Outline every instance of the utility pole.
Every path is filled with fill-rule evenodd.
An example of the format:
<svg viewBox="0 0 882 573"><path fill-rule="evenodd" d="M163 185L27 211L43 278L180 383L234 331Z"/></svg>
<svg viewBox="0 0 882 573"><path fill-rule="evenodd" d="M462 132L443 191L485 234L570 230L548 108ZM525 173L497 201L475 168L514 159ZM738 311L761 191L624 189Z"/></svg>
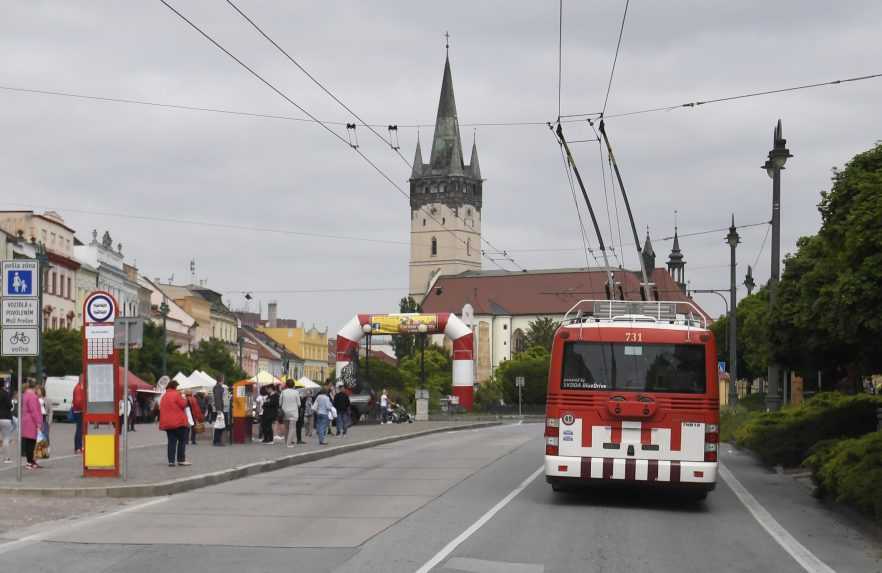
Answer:
<svg viewBox="0 0 882 573"><path fill-rule="evenodd" d="M729 402L729 408L735 408L737 401L737 313L736 272L736 249L740 239L734 223L734 215L733 213L730 227L726 239L730 247L730 293L729 316L728 324L729 330L729 349L730 371Z"/></svg>
<svg viewBox="0 0 882 573"><path fill-rule="evenodd" d="M769 299L769 314L773 313L777 298L777 288L780 277L780 205L781 201L780 180L780 173L783 169L788 158L793 156L786 147L786 141L783 137L782 124L779 118L773 136L773 149L769 151L767 160L763 166L769 176L773 181L772 218L771 275L768 283ZM766 410L778 410L781 406L780 383L780 366L774 361L774 351L770 357L768 369L768 385L766 397Z"/></svg>

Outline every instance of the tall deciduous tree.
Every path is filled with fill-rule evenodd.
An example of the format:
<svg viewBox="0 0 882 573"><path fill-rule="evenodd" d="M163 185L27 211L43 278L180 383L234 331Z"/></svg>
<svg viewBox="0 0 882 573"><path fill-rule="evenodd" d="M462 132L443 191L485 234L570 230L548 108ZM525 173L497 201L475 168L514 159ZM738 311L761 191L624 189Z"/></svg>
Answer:
<svg viewBox="0 0 882 573"><path fill-rule="evenodd" d="M495 381L501 389L505 401L510 404L517 404L518 396L518 391L515 385L517 377L523 376L525 380L525 386L523 390L523 402L529 404L542 404L546 402L548 372L550 361L550 352L541 346L535 345L528 350L513 356L511 360L504 361L498 367L494 375Z"/></svg>
<svg viewBox="0 0 882 573"><path fill-rule="evenodd" d="M48 376L80 375L82 370L82 337L80 331L64 329L52 329L43 332L43 359L44 367Z"/></svg>
<svg viewBox="0 0 882 573"><path fill-rule="evenodd" d="M223 342L218 339L213 338L209 340L203 340L190 354L193 368L201 370L216 378L222 374L228 384L244 378L245 374L239 367Z"/></svg>
<svg viewBox="0 0 882 573"><path fill-rule="evenodd" d="M392 344L396 357L400 364L403 359L413 355L416 347L415 335L403 335L396 335L392 337ZM401 299L399 303L399 309L401 313L414 313L421 312L420 306L412 297L408 296Z"/></svg>
<svg viewBox="0 0 882 573"><path fill-rule="evenodd" d="M850 378L855 381L859 373L882 371L882 354L878 350L882 327L882 234L882 143L872 149L857 155L841 170L834 170L832 190L823 193L819 208L822 218L822 226L817 235L800 239L796 254L787 258L770 330L776 355L782 362L797 369L818 368L830 369L837 364L845 365Z"/></svg>
<svg viewBox="0 0 882 573"><path fill-rule="evenodd" d="M550 352L558 323L550 317L541 317L529 323L526 335L527 347L539 346Z"/></svg>
<svg viewBox="0 0 882 573"><path fill-rule="evenodd" d="M765 376L767 371L769 350L768 333L768 297L767 292L765 287L756 293L739 301L736 309L737 327L737 337L738 371L739 377L750 380ZM718 360L729 362L728 348L728 317L723 316L710 327L716 337Z"/></svg>

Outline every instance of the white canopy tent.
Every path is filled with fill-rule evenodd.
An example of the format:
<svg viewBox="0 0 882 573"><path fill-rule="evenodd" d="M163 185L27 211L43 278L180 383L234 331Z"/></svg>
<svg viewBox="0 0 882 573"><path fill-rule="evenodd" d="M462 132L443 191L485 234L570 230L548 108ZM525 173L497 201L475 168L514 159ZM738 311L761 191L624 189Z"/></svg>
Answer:
<svg viewBox="0 0 882 573"><path fill-rule="evenodd" d="M200 390L208 392L212 391L217 382L205 372L198 370L194 370L188 378L183 382L179 382L179 388L184 390L189 389L198 391Z"/></svg>
<svg viewBox="0 0 882 573"><path fill-rule="evenodd" d="M316 389L321 388L321 385L317 384L307 377L304 376L296 381L296 386L301 387L308 389Z"/></svg>
<svg viewBox="0 0 882 573"><path fill-rule="evenodd" d="M261 370L257 374L248 380L256 383L260 386L282 384L282 381L267 371Z"/></svg>

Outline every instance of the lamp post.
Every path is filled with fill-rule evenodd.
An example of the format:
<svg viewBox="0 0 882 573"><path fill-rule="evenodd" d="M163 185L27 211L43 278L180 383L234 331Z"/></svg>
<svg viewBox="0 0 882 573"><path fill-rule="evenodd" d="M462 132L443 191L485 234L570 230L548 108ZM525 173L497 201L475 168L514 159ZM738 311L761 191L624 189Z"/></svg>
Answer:
<svg viewBox="0 0 882 573"><path fill-rule="evenodd" d="M421 351L420 360L420 372L421 388L425 388L425 374L424 353L425 349L426 335L428 328L426 324L421 323L418 327L418 330L420 334Z"/></svg>
<svg viewBox="0 0 882 573"><path fill-rule="evenodd" d="M784 169L787 159L793 156L786 146L786 141L783 137L781 120L779 118L773 136L773 148L769 151L767 161L762 166L773 181L772 216L771 276L768 283L769 299L769 314L773 312L776 304L777 294L777 287L780 277L780 172ZM766 409L771 410L777 410L781 407L780 384L780 368L774 359L774 352L768 365L768 385L766 397Z"/></svg>
<svg viewBox="0 0 882 573"><path fill-rule="evenodd" d="M165 295L163 293L163 300L159 308L162 319L162 335L161 372L163 376L167 375L167 319L170 309L169 305L167 304Z"/></svg>
<svg viewBox="0 0 882 573"><path fill-rule="evenodd" d="M748 265L748 269L743 284L747 289L748 296L751 296L754 289L756 285L752 272L752 266Z"/></svg>
<svg viewBox="0 0 882 573"><path fill-rule="evenodd" d="M371 324L365 324L362 328L365 335L366 352L365 363L365 379L367 383L370 387L369 362L371 346L371 338L372 328Z"/></svg>
<svg viewBox="0 0 882 573"><path fill-rule="evenodd" d="M730 408L734 408L737 402L737 331L736 278L736 249L740 239L734 224L734 215L733 213L731 224L727 235L726 240L730 247L730 294L729 317L728 328L729 326L729 347L730 373L729 402Z"/></svg>
<svg viewBox="0 0 882 573"><path fill-rule="evenodd" d="M694 289L687 292L691 295L697 293L711 294L715 294L720 297L723 302L725 306L725 314L728 318L730 315L729 306L729 302L723 294L723 292L728 292L727 290L719 289ZM726 334L726 340L725 349L728 350L729 346L728 339L730 335Z"/></svg>
<svg viewBox="0 0 882 573"><path fill-rule="evenodd" d="M38 262L38 268L40 276L40 287L38 290L38 308L39 310L37 319L38 353L36 357L36 365L35 379L37 384L41 386L43 379L43 332L44 324L43 301L43 294L46 284L46 272L49 268L48 257L45 246L42 242L35 243L35 257ZM20 401L23 394L20 387L19 391Z"/></svg>

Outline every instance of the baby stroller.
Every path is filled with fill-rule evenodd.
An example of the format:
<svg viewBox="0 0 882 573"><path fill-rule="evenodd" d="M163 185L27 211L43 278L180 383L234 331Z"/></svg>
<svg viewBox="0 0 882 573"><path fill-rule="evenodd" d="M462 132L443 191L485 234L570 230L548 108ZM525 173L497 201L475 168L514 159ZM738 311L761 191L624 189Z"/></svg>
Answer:
<svg viewBox="0 0 882 573"><path fill-rule="evenodd" d="M413 418L407 411L404 407L399 404L392 404L390 408L390 418L393 423L413 423Z"/></svg>

